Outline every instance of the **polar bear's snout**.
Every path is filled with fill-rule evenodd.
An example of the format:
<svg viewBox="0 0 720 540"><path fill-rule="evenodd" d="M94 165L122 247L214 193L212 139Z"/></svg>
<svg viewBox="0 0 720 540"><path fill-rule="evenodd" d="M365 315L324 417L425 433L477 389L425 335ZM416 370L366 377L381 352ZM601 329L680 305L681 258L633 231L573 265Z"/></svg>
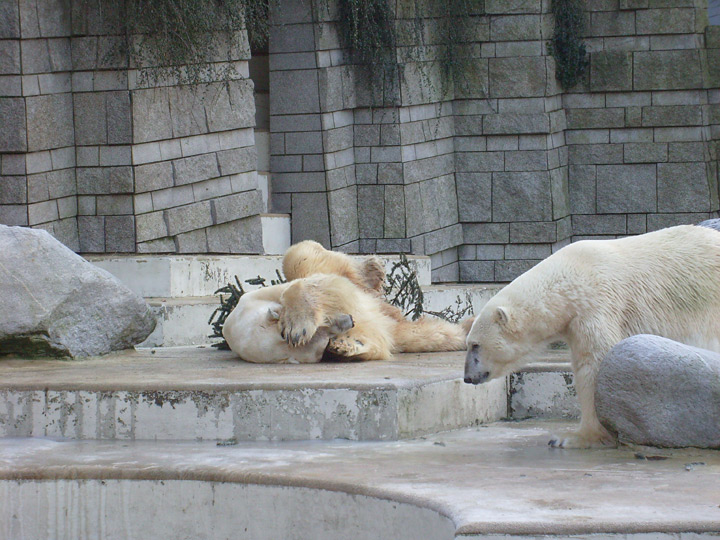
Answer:
<svg viewBox="0 0 720 540"><path fill-rule="evenodd" d="M490 375L489 371L485 367L480 354L480 349L479 345L475 344L468 348L465 365L464 378L464 383L475 384L480 384L485 382L489 379Z"/></svg>

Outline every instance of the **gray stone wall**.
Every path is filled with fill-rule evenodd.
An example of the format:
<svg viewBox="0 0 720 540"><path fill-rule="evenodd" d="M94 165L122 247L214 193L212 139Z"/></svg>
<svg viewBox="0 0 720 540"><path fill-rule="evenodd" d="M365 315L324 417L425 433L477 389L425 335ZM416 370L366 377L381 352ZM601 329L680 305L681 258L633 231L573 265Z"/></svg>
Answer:
<svg viewBox="0 0 720 540"><path fill-rule="evenodd" d="M258 188L253 130L254 110L251 81L247 78L249 51L246 36L230 58L212 59L216 68L230 64L236 73L228 83L210 76L201 84L179 84L171 78L145 79L122 53L119 32L111 12L100 13L99 9L117 9L117 5L76 0L2 0L0 7L0 117L5 127L0 134L0 223L45 228L72 249L83 252L262 253L262 241L259 214L265 210Z"/></svg>
<svg viewBox="0 0 720 540"><path fill-rule="evenodd" d="M271 121L274 208L293 215L293 242L312 237L329 247L359 252L407 251L432 256L435 281L509 281L573 239L631 235L678 223L693 223L717 212L718 51L716 29L707 27L707 3L697 0L646 1L607 0L587 1L589 68L586 80L570 92L562 92L555 79L555 65L547 46L554 30L549 0L514 2L488 0L477 4L478 15L462 49L466 64L461 77L448 81L437 66L432 30L443 14L426 12L427 47L415 48L400 40L396 51L400 74L379 100L362 68L353 67L338 38L332 3L293 0L274 26L275 40L271 40ZM413 2L396 3L397 28L411 23Z"/></svg>

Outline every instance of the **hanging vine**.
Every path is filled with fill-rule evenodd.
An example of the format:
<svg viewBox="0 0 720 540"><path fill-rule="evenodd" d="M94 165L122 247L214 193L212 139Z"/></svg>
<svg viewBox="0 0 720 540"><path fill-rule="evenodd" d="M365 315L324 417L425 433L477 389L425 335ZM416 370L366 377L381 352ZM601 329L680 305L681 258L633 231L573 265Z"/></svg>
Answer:
<svg viewBox="0 0 720 540"><path fill-rule="evenodd" d="M587 70L588 63L586 46L582 38L586 25L586 21L583 0L552 0L552 10L554 17L554 32L552 40L549 46L549 51L554 57L556 64L556 77L565 91L577 85L583 78Z"/></svg>

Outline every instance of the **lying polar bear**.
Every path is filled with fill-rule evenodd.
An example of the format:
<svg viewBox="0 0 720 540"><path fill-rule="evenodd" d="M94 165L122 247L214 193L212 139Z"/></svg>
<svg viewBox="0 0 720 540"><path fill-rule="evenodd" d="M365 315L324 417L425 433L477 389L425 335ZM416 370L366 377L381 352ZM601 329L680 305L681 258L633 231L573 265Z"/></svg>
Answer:
<svg viewBox="0 0 720 540"><path fill-rule="evenodd" d="M485 305L475 321L467 339L465 382L476 384L504 376L525 364L539 347L558 338L564 339L570 347L576 388L581 407L581 427L573 437L549 441L552 446L573 447L589 447L612 442L613 438L598 421L594 403L595 379L600 363L611 348L625 338L638 334L653 334L720 353L720 233L709 228L685 225L623 239L582 241L566 246L517 278L504 288Z"/></svg>
<svg viewBox="0 0 720 540"><path fill-rule="evenodd" d="M465 339L472 320L456 325L438 319L422 318L416 321L407 321L399 309L385 302L382 296L383 268L379 261L374 258L361 262L343 254L329 251L314 241L305 241L291 247L283 258L283 271L289 282L256 290L242 296L237 305L224 324L223 335L233 351L246 361L258 363L318 363L326 354L359 360L387 360L396 352L423 352L461 350L465 349Z"/></svg>

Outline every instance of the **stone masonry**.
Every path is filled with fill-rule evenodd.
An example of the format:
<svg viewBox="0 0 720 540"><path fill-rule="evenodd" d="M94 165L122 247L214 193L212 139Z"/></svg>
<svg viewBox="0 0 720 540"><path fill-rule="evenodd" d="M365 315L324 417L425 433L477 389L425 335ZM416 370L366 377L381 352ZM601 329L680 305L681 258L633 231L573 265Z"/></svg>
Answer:
<svg viewBox="0 0 720 540"><path fill-rule="evenodd" d="M360 253L398 251L432 255L434 281L508 281L571 241L583 238L609 238L654 230L668 225L696 222L718 212L717 163L719 80L718 27L707 26L707 3L699 0L587 0L589 67L586 80L570 92L562 92L555 79L555 64L546 47L554 28L548 0L478 2L471 36L464 36L465 84L443 80L433 56L432 27L444 16L426 3L423 18L430 35L421 51L400 40L396 51L401 75L380 100L369 89L364 69L351 66L338 35L333 3L295 0L283 3L270 39L271 153L274 210L292 213L293 241L311 237L330 247ZM418 3L401 1L395 10L398 28L408 24Z"/></svg>
<svg viewBox="0 0 720 540"><path fill-rule="evenodd" d="M227 84L208 80L203 84L181 85L165 80L149 85L119 52L119 38L112 11L119 3L72 0L0 0L0 163L0 223L45 228L72 249L82 252L261 253L262 243L259 214L264 210L257 184L252 83L247 79L249 51L246 38L230 59L238 75Z"/></svg>
<svg viewBox="0 0 720 540"><path fill-rule="evenodd" d="M471 23L459 36L460 69L450 76L440 67L440 30L447 21L442 2L396 1L397 74L376 85L366 68L353 65L338 31L338 3L316 0L283 0L272 13L269 53L271 212L292 214L292 241L312 238L333 249L361 253L402 252L431 255L434 281L509 281L569 242L585 238L611 238L714 217L719 211L717 158L720 135L720 26L709 26L707 0L586 0L588 63L587 77L575 88L564 92L555 80L555 63L547 48L554 26L549 0L484 0L472 3ZM258 190L252 83L248 78L246 38L231 59L238 75L226 85L212 80L203 85L143 84L134 66L111 54L117 31L79 0L0 0L0 205L0 223L46 228L74 250L85 252L261 253L263 245L259 214L267 210ZM413 36L417 16L422 19L422 47Z"/></svg>

